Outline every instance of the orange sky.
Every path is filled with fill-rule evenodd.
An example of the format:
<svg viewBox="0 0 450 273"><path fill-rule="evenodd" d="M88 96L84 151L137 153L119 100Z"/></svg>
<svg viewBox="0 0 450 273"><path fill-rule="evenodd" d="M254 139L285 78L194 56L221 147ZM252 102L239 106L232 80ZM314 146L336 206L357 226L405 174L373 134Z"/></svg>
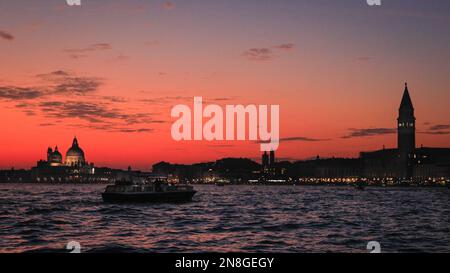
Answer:
<svg viewBox="0 0 450 273"><path fill-rule="evenodd" d="M222 157L242 157L259 158L259 144L251 142L174 142L169 134L171 125L170 108L179 103L192 105L194 96L203 96L205 103L230 104L280 104L281 139L285 138L277 152L279 158L292 160L323 156L355 157L361 151L396 146L395 132L358 137L350 136L352 129L364 132L373 128L392 129L396 126L397 111L402 95L404 82L408 81L418 121L417 145L436 146L449 146L450 51L449 6L446 1L424 6L417 1L400 1L377 8L369 7L360 1L339 5L332 1L241 1L159 1L85 1L82 7L66 7L63 1L50 0L37 3L26 1L1 1L0 8L0 112L2 122L0 168L29 167L45 156L47 147L57 145L64 154L76 134L89 162L102 166L147 169L154 163L162 160L181 163L215 160Z"/></svg>

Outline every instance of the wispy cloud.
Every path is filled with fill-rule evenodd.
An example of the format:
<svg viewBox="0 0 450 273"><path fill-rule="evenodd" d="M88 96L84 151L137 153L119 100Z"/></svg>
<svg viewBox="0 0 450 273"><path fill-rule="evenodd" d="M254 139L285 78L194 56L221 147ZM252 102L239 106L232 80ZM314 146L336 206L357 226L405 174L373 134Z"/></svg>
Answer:
<svg viewBox="0 0 450 273"><path fill-rule="evenodd" d="M252 48L247 50L242 53L242 56L248 60L253 61L269 61L277 57L275 50L281 53L286 52L292 51L295 47L296 46L292 43L284 43L286 44L281 44L270 47L268 47Z"/></svg>
<svg viewBox="0 0 450 273"><path fill-rule="evenodd" d="M426 131L428 132L423 132L424 134L435 135L450 135L450 131Z"/></svg>
<svg viewBox="0 0 450 273"><path fill-rule="evenodd" d="M124 97L98 94L98 91L104 80L96 77L80 76L66 70L56 70L51 72L35 75L35 78L44 84L34 87L6 85L0 87L0 101L7 105L11 106L29 116L39 116L45 118L45 123L40 122L40 126L60 126L81 128L111 132L146 133L154 131L153 125L165 123L169 121L154 117L159 114L149 112L147 106L141 106L130 108L129 99ZM184 100L188 97L166 97L154 100L160 102L174 100Z"/></svg>
<svg viewBox="0 0 450 273"><path fill-rule="evenodd" d="M206 104L225 104L230 103L236 100L237 98L238 97L233 97L229 96L231 97L225 97L207 98L203 98L203 103ZM191 99L192 101L192 98Z"/></svg>
<svg viewBox="0 0 450 273"><path fill-rule="evenodd" d="M396 134L397 130L393 128L372 128L360 129L350 128L349 130L349 134L345 136L344 136L340 138L346 139L358 137L369 137L383 135L392 134Z"/></svg>
<svg viewBox="0 0 450 273"><path fill-rule="evenodd" d="M175 104L183 103L192 104L193 102L193 97L191 96L166 96L164 97L157 97L141 99L140 102L146 104L156 105L163 106L168 106L172 107ZM205 104L223 104L231 102L236 100L237 98L238 97L234 97L230 96L231 97L215 97L217 98L210 97L212 98L204 97L202 99L202 103Z"/></svg>
<svg viewBox="0 0 450 273"><path fill-rule="evenodd" d="M439 130L448 130L450 129L450 125L434 125L430 127L430 130L434 131Z"/></svg>
<svg viewBox="0 0 450 273"><path fill-rule="evenodd" d="M98 102L63 101L47 101L39 104L41 111L44 112L47 117L51 117L59 119L72 118L81 119L93 123L99 123L107 121L118 120L126 124L151 123L150 114L134 113L127 113L118 109L113 107L110 103Z"/></svg>
<svg viewBox="0 0 450 273"><path fill-rule="evenodd" d="M0 99L13 100L29 100L37 98L42 96L45 94L42 90L31 88L26 88L11 86L0 86Z"/></svg>
<svg viewBox="0 0 450 273"><path fill-rule="evenodd" d="M274 56L272 51L268 48L252 48L247 50L242 53L242 56L249 60L254 61L267 61L273 59Z"/></svg>
<svg viewBox="0 0 450 273"><path fill-rule="evenodd" d="M142 99L141 102L148 104L157 104L159 105L172 104L176 102L186 102L193 101L193 97L185 96L166 96L164 97L158 97Z"/></svg>
<svg viewBox="0 0 450 273"><path fill-rule="evenodd" d="M450 125L446 124L437 124L439 125L434 125L429 127L426 131L420 133L426 134L433 135L449 135L450 133Z"/></svg>
<svg viewBox="0 0 450 273"><path fill-rule="evenodd" d="M288 137L280 138L279 140L280 144L282 142L317 142L324 141L328 141L331 139L324 139L314 138L302 136L295 136L293 137ZM263 143L267 143L271 142L270 140L268 141L259 140L259 141L255 142L259 144Z"/></svg>
<svg viewBox="0 0 450 273"><path fill-rule="evenodd" d="M124 127L117 125L113 123L108 123L110 124L72 124L68 126L70 127L80 129L88 129L102 131L113 133L150 133L156 130L149 128L140 127L136 128Z"/></svg>
<svg viewBox="0 0 450 273"><path fill-rule="evenodd" d="M73 127L113 132L142 133L147 133L155 130L148 127L154 124L166 123L162 120L155 119L151 113L132 110L121 107L113 101L104 100L100 101L95 101L91 99L86 101L74 100L64 100L52 100L44 101L31 105L24 105L24 112L31 111L44 117L49 121L39 126L53 126L58 124Z"/></svg>
<svg viewBox="0 0 450 273"><path fill-rule="evenodd" d="M112 46L108 43L95 43L97 44L92 44L86 47L82 48L77 48L67 49L63 50L66 52L73 53L81 53L97 51L108 50L112 49Z"/></svg>
<svg viewBox="0 0 450 273"><path fill-rule="evenodd" d="M284 50L289 51L294 49L295 47L296 46L292 43L287 43L285 44L275 45L273 48L281 50Z"/></svg>
<svg viewBox="0 0 450 273"><path fill-rule="evenodd" d="M13 35L7 32L0 30L0 38L10 41L14 40L16 38Z"/></svg>
<svg viewBox="0 0 450 273"><path fill-rule="evenodd" d="M95 43L97 44L92 44L86 47L80 48L74 48L64 49L63 52L68 53L71 58L76 59L87 57L92 53L97 52L110 50L113 48L111 44L107 43Z"/></svg>
<svg viewBox="0 0 450 273"><path fill-rule="evenodd" d="M328 141L331 139L322 139L299 136L295 136L297 137L291 137L281 138L280 141L281 142L300 141L303 142L315 142L324 141Z"/></svg>
<svg viewBox="0 0 450 273"><path fill-rule="evenodd" d="M37 78L48 82L45 86L26 87L20 86L0 86L0 99L7 100L29 100L57 94L64 95L74 94L75 95L83 95L97 91L99 87L102 83L101 79L93 77L86 77L76 76L65 71L60 70L49 73L36 75Z"/></svg>
<svg viewBox="0 0 450 273"><path fill-rule="evenodd" d="M105 100L107 100L111 102L118 103L125 103L129 101L130 100L124 97L116 96L101 96L100 99Z"/></svg>
<svg viewBox="0 0 450 273"><path fill-rule="evenodd" d="M66 94L70 94L83 95L87 93L91 93L97 91L101 84L102 84L102 80L100 78L92 77L86 77L76 76L68 72L62 70L58 70L47 74L40 74L36 76L54 85L49 86L53 93Z"/></svg>

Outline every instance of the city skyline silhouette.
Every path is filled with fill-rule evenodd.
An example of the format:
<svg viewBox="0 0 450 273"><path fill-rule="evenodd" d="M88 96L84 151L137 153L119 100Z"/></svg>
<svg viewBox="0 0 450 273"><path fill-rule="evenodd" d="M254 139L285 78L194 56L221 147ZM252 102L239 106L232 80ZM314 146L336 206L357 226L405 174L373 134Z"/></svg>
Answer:
<svg viewBox="0 0 450 273"><path fill-rule="evenodd" d="M155 1L135 1L102 3L87 1L80 7L68 7L64 1L50 0L24 4L17 1L4 5L0 11L0 56L8 65L0 67L0 99L2 122L0 168L30 168L42 154L42 147L59 145L65 152L75 134L82 140L90 161L102 166L125 168L131 164L138 169L146 169L160 160L181 163L204 162L226 157L260 158L259 144L254 142L175 142L170 135L171 118L169 109L178 104L189 104L195 96L202 96L206 103L223 105L230 104L280 105L280 137L282 142L277 152L279 158L294 160L322 157L358 157L360 152L396 146L396 111L403 81L408 81L418 117L416 145L450 147L450 111L447 105L450 83L446 71L450 71L450 33L446 25L450 3L436 0L425 4L420 1L399 1L383 3L381 7L370 7L363 1L325 1L310 3L303 1L245 1L238 3L227 3L223 1L172 1L170 5ZM197 19L193 17L194 12L203 15Z"/></svg>

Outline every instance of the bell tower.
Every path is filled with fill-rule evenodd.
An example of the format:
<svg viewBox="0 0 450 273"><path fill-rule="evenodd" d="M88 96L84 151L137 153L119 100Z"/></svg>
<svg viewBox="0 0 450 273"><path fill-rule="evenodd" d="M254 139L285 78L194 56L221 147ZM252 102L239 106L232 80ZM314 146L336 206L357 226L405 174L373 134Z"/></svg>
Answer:
<svg viewBox="0 0 450 273"><path fill-rule="evenodd" d="M415 150L415 128L416 119L414 115L414 108L410 96L408 88L407 83L405 83L405 88L399 110L398 123L398 150L400 162L399 176L406 178L411 178L413 174L413 165Z"/></svg>

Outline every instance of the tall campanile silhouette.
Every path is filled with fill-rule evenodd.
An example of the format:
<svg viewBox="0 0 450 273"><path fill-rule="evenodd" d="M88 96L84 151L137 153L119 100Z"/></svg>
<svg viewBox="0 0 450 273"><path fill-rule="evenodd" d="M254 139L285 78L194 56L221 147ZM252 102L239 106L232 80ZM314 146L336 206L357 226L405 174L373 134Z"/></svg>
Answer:
<svg viewBox="0 0 450 273"><path fill-rule="evenodd" d="M413 174L413 162L415 151L415 125L416 119L414 115L414 109L408 88L407 83L405 83L405 88L399 110L398 125L398 148L400 163L400 176L407 178L411 178Z"/></svg>

